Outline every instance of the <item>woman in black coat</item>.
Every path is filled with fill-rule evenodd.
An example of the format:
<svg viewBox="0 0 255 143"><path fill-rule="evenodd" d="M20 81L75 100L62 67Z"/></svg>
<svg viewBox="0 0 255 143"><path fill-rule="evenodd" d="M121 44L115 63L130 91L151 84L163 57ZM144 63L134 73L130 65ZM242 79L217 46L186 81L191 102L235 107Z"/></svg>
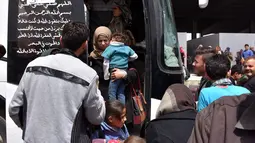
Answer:
<svg viewBox="0 0 255 143"><path fill-rule="evenodd" d="M182 84L174 84L169 87L166 91L158 108L157 114L156 115L156 119L153 120L147 125L145 134L147 143L187 143L188 140L190 136L194 125L196 114L197 114L195 101L191 91L184 85Z"/></svg>

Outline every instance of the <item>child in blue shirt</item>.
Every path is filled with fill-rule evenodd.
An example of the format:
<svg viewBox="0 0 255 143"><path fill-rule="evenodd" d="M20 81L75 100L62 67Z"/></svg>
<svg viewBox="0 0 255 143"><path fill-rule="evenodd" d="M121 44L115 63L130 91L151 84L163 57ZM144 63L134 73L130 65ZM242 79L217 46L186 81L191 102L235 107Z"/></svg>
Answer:
<svg viewBox="0 0 255 143"><path fill-rule="evenodd" d="M125 123L126 119L126 110L125 105L123 105L120 101L116 100L111 100L113 101L106 101L106 112L105 121L100 125L100 129L96 131L93 135L93 139L104 138L106 142L106 143L111 140L115 140L122 141L126 140L129 136L129 132L128 132L127 128L124 123Z"/></svg>
<svg viewBox="0 0 255 143"><path fill-rule="evenodd" d="M110 75L114 68L117 68L122 70L126 70L128 67L128 61L130 60L134 60L138 58L137 54L128 46L127 47L124 43L125 39L125 35L124 35L120 33L115 33L112 35L112 39L109 46L106 48L102 55L104 58L103 69L104 67L104 79L107 80L109 79ZM115 80L110 80L108 92L109 96L109 100L114 100L118 99L121 103L125 104L125 97L124 93L125 87L124 81L122 79L119 79Z"/></svg>

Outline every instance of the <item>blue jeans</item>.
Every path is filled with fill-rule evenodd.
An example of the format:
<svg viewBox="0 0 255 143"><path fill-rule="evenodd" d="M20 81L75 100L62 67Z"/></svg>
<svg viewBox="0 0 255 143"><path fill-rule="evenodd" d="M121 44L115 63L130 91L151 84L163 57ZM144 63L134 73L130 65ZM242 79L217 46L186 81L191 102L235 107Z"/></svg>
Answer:
<svg viewBox="0 0 255 143"><path fill-rule="evenodd" d="M108 92L109 96L109 100L114 100L118 99L121 103L125 105L125 96L124 92L125 88L125 84L123 80L121 79L119 79L114 81L110 80Z"/></svg>

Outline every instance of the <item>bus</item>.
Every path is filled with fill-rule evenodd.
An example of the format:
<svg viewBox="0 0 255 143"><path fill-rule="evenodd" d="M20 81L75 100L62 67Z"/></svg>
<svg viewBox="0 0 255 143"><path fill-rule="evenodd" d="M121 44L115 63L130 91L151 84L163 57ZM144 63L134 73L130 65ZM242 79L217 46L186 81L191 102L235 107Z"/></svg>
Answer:
<svg viewBox="0 0 255 143"><path fill-rule="evenodd" d="M3 21L2 28L8 29L4 35L3 39L7 39L5 45L8 51L7 58L7 82L6 103L7 108L15 91L27 64L34 59L38 57L41 53L50 48L58 47L60 44L59 39L62 26L70 20L84 22L88 24L93 35L94 31L97 26L107 26L107 22L109 22L112 11L110 4L113 0L36 0L22 0L15 1L8 0L2 7L6 15L2 17ZM160 100L168 86L175 83L184 83L183 71L182 66L177 34L172 7L171 0L125 0L125 3L128 4L132 14L132 23L130 29L137 43L132 47L139 56L138 60L134 61L139 73L142 78L143 90L147 104L147 120L149 121L151 116L152 110L156 110L152 99L156 99ZM16 127L9 117L7 111L7 138L8 142L13 142L17 143L22 142L21 136L22 131ZM208 5L208 0L199 0L199 7L204 8ZM87 64L87 56L90 51L90 47L88 51L79 58ZM105 8L109 6L110 9Z"/></svg>

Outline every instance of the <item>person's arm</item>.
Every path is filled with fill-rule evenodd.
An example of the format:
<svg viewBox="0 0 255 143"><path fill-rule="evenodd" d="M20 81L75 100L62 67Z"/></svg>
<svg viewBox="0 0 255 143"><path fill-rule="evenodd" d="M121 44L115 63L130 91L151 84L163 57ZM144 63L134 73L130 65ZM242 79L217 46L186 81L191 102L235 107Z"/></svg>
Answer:
<svg viewBox="0 0 255 143"><path fill-rule="evenodd" d="M195 124L190 137L188 141L188 143L208 143L209 141L209 135L207 131L209 129L205 127L209 126L205 123L205 120L203 114L205 114L201 112L199 113L198 113L195 120Z"/></svg>
<svg viewBox="0 0 255 143"><path fill-rule="evenodd" d="M133 61L137 59L138 57L139 56L135 53L129 57L129 61Z"/></svg>
<svg viewBox="0 0 255 143"><path fill-rule="evenodd" d="M97 84L99 81L98 76L95 76L95 77L90 84L88 88L88 94L84 101L85 114L88 120L91 124L98 125L104 121L105 115L106 114L105 103L100 91L98 88Z"/></svg>
<svg viewBox="0 0 255 143"><path fill-rule="evenodd" d="M135 81L136 81L137 77L137 73L133 70L126 70L128 71L122 70L116 68L114 69L113 70L111 77L112 80L120 79L124 79L125 80L129 83Z"/></svg>
<svg viewBox="0 0 255 143"><path fill-rule="evenodd" d="M109 72L109 65L110 61L109 60L104 58L103 67L104 74L104 78L105 80L109 80L110 73Z"/></svg>
<svg viewBox="0 0 255 143"><path fill-rule="evenodd" d="M119 79L127 79L127 71L118 69L119 68L114 68L112 73L111 78L112 80Z"/></svg>
<svg viewBox="0 0 255 143"><path fill-rule="evenodd" d="M110 76L109 70L109 66L111 58L113 53L112 48L111 46L108 46L104 51L102 54L102 57L104 57L103 68L104 74L104 78L105 80L109 80L109 74Z"/></svg>
<svg viewBox="0 0 255 143"><path fill-rule="evenodd" d="M250 50L250 56L253 56L254 54L252 50Z"/></svg>
<svg viewBox="0 0 255 143"><path fill-rule="evenodd" d="M138 77L137 74L138 73L133 70L129 70L127 71L127 75L126 79L128 83L131 83L136 81Z"/></svg>
<svg viewBox="0 0 255 143"><path fill-rule="evenodd" d="M134 50L129 47L130 51L129 55L130 53L129 61L133 61L137 59L138 57L138 56L134 51Z"/></svg>
<svg viewBox="0 0 255 143"><path fill-rule="evenodd" d="M23 108L25 92L24 89L25 85L25 81L26 73L24 73L17 89L9 105L9 115L17 126L21 128L23 127L23 120L22 122L23 118L22 118L23 116L23 112L22 108Z"/></svg>

